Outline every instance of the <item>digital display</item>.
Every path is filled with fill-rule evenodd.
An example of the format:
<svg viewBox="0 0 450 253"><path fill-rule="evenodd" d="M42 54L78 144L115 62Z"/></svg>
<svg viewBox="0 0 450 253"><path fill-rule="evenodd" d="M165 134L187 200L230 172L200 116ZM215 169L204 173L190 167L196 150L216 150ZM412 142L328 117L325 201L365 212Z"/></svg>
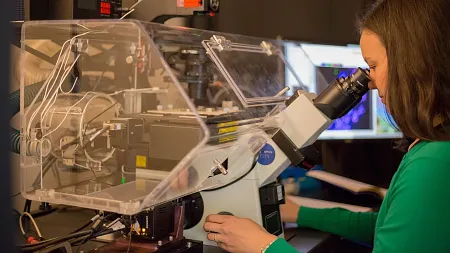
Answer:
<svg viewBox="0 0 450 253"><path fill-rule="evenodd" d="M101 7L100 11L102 15L103 14L107 15L111 14L111 3L101 1L100 4L100 9Z"/></svg>
<svg viewBox="0 0 450 253"><path fill-rule="evenodd" d="M96 11L98 8L98 1L96 0L78 0L78 8L80 9L91 10Z"/></svg>
<svg viewBox="0 0 450 253"><path fill-rule="evenodd" d="M358 68L369 68L362 57L361 48L357 45L342 46L302 43L287 43L285 50L285 55L292 68L303 84L308 87L308 92L312 92L318 95L332 82L336 79L349 76ZM394 127L395 123L378 96L377 90L373 90L368 92L356 106L345 115L335 120L330 127L319 136L319 139L325 140L332 139L369 139L392 138L401 138L403 134ZM294 76L288 71L286 71L286 83L295 83ZM291 87L294 91L296 87Z"/></svg>

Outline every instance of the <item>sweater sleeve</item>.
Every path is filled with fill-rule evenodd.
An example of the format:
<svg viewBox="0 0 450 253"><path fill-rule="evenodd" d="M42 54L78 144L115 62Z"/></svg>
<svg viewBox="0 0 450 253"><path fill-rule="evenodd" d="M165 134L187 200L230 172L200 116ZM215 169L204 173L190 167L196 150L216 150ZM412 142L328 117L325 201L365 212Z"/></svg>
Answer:
<svg viewBox="0 0 450 253"><path fill-rule="evenodd" d="M382 223L378 228L375 236L374 249L375 253L381 252L385 253L398 252L420 253L425 252L448 252L450 248L450 240L448 240L450 224L450 191L448 188L450 176L450 164L440 160L424 158L420 158L412 161L404 167L391 193L391 198L388 204L387 214Z"/></svg>
<svg viewBox="0 0 450 253"><path fill-rule="evenodd" d="M270 246L266 251L265 253L281 253L279 252L288 253L299 253L296 249L291 246L286 240L279 238L281 239L278 239L274 242Z"/></svg>
<svg viewBox="0 0 450 253"><path fill-rule="evenodd" d="M351 240L359 241L359 242L372 244L374 235L376 221L377 219L378 213L374 212L354 212L339 208L315 209L317 208L300 207L297 221L297 225L311 228L341 236Z"/></svg>
<svg viewBox="0 0 450 253"><path fill-rule="evenodd" d="M301 226L304 226L335 234L354 240L367 243L372 243L376 220L378 213L373 212L363 213L358 213L339 208L319 209L305 207L301 207L298 215L297 224ZM283 239L278 239L267 249L266 253L276 253L280 252L287 253L299 253Z"/></svg>

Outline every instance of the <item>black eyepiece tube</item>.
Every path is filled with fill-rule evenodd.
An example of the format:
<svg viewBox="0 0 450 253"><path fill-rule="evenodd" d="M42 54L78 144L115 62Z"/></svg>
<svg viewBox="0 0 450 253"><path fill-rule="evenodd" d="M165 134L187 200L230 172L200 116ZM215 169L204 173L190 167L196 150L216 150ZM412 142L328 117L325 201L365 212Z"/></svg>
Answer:
<svg viewBox="0 0 450 253"><path fill-rule="evenodd" d="M370 81L369 70L367 69L358 68L354 73L346 78L340 78L335 80L320 94L317 97L314 101L314 105L329 118L333 120L341 117L348 113L354 106L360 102L362 98L369 90L368 86Z"/></svg>

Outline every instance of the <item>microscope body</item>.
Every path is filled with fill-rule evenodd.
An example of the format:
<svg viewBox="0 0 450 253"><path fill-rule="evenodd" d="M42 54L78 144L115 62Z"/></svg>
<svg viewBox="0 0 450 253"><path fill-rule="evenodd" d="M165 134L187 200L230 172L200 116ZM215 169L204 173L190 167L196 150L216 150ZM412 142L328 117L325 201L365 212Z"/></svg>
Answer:
<svg viewBox="0 0 450 253"><path fill-rule="evenodd" d="M265 228L268 232L283 238L283 229L279 207L280 204L284 204L285 198L283 186L277 182L277 178L292 162L275 141L269 140L264 146L260 152L256 163L250 173L240 180L233 184L226 187L215 190L200 192L203 200L204 208L204 213L201 222L194 227L184 231L186 237L197 240L202 240L204 244L215 245L215 243L207 240L202 226L207 215L221 213L248 218L254 221ZM323 114L320 110L316 109L312 100L313 95L299 91L301 93L281 114L278 120L284 122L283 127L283 131L291 133L298 144L299 149L312 144L323 131L331 125L332 121Z"/></svg>
<svg viewBox="0 0 450 253"><path fill-rule="evenodd" d="M186 230L185 234L190 238L204 241L204 243L214 245L214 242L207 241L202 226L207 215L223 213L236 216L249 218L265 228L268 232L283 238L283 229L280 212L279 205L284 203L284 190L282 185L276 182L279 175L291 164L299 165L306 160L304 149L309 148L316 141L320 134L332 124L333 120L344 115L355 106L368 91L368 84L370 80L367 70L358 69L354 74L348 77L333 81L328 88L316 97L303 91L297 91L286 103L287 107L280 113L276 119L281 127L265 145L261 150L255 168L241 180L230 186L213 191L201 192L205 208L202 220L198 225L191 229Z"/></svg>

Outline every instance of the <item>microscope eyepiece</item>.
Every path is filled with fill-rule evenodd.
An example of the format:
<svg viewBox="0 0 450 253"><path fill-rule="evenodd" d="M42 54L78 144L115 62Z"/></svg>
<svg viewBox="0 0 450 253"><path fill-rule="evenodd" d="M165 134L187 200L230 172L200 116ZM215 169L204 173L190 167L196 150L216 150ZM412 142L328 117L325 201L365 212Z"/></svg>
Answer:
<svg viewBox="0 0 450 253"><path fill-rule="evenodd" d="M360 102L362 98L369 90L368 86L370 81L369 70L360 68L358 68L353 74L345 78L340 78L333 81L314 101L315 106L330 119L336 119L341 117L348 113L356 104Z"/></svg>
<svg viewBox="0 0 450 253"><path fill-rule="evenodd" d="M350 95L354 95L359 96L357 95L363 94L363 95L367 93L369 89L368 85L370 81L369 74L369 70L364 70L360 68L358 68L355 73L350 76L346 78L341 82L341 86L344 90L346 92Z"/></svg>

